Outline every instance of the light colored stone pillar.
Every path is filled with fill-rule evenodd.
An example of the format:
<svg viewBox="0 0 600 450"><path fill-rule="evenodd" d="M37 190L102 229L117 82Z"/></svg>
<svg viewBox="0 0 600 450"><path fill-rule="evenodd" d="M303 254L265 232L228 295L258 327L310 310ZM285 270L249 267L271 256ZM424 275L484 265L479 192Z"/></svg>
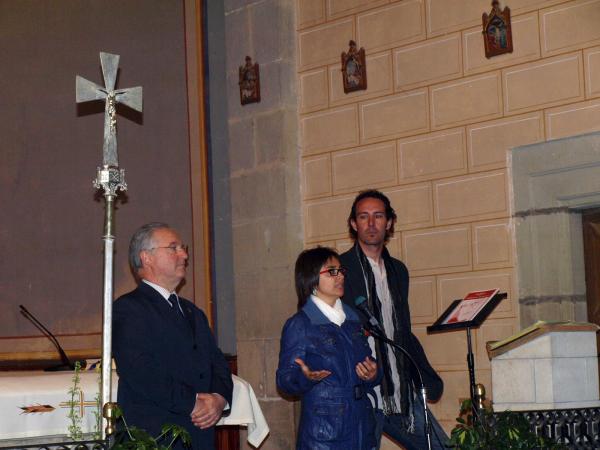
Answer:
<svg viewBox="0 0 600 450"><path fill-rule="evenodd" d="M537 320L556 321L587 321L587 311L582 229L580 209L600 206L600 133L575 137L516 148L512 150L513 212L515 226L521 327L528 326Z"/></svg>
<svg viewBox="0 0 600 450"><path fill-rule="evenodd" d="M281 329L284 322L296 309L293 275L294 262L303 245L301 215L295 73L295 2L291 0L225 1L226 79L228 118L228 154L230 173L230 185L234 296L235 300L238 367L239 375L251 383L272 431L260 450L295 448L295 424L294 403L282 399L278 394L275 383ZM247 55L260 65L261 102L240 106L238 84L238 67L244 64ZM250 448L242 431L242 448Z"/></svg>

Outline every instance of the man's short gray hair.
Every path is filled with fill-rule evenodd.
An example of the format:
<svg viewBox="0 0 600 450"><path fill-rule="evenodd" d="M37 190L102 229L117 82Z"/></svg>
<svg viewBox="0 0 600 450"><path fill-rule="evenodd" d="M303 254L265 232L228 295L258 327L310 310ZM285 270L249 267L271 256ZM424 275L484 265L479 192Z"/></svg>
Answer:
<svg viewBox="0 0 600 450"><path fill-rule="evenodd" d="M140 256L141 251L151 249L153 244L152 240L154 231L160 229L171 229L168 224L160 222L153 222L141 226L132 236L129 247L129 264L135 274L143 267Z"/></svg>

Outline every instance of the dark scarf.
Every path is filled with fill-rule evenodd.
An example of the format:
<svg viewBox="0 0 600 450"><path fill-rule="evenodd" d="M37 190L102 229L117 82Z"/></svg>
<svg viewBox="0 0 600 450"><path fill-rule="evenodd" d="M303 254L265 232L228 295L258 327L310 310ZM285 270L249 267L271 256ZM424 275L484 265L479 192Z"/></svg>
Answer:
<svg viewBox="0 0 600 450"><path fill-rule="evenodd" d="M383 372L383 377L381 385L381 391L383 402L382 409L385 415L400 414L406 418L405 424L407 429L410 429L413 422L413 389L410 377L409 363L403 353L388 346L375 339L375 347L377 360L382 364ZM392 316L394 327L394 337L388 336L404 348L408 348L408 336L410 336L410 319L404 316L396 306L407 300L402 298L401 293L397 287L397 283L391 282L400 276L397 272L387 249L384 247L382 255L387 276L387 281L392 301ZM377 294L375 279L370 263L358 243L353 246L363 271L367 286L368 306L383 327L382 306ZM396 360L396 365L400 381L400 386L394 386L388 353L391 348L394 353ZM401 404L397 406L394 393L398 388L400 392Z"/></svg>

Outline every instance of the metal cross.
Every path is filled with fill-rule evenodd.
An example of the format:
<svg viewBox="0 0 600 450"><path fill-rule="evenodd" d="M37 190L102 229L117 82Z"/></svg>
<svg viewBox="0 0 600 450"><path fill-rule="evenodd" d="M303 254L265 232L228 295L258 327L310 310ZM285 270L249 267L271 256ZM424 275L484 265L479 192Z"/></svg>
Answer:
<svg viewBox="0 0 600 450"><path fill-rule="evenodd" d="M113 265L114 247L114 203L119 190L123 191L127 189L124 177L124 169L118 167L116 117L116 104L120 103L140 112L142 111L142 87L138 87L115 90L116 78L118 69L119 55L101 52L100 57L105 87L100 86L79 76L76 76L76 103L98 100L105 100L105 114L103 152L103 166L97 169L97 176L92 185L98 189L103 189L106 202L104 224L104 277L103 300L102 369L102 383L101 394L103 407L111 403L112 389L111 379L112 339ZM105 438L107 433L112 433L111 427L102 430L102 438ZM82 393L80 407L82 412L85 405Z"/></svg>
<svg viewBox="0 0 600 450"><path fill-rule="evenodd" d="M104 130L103 153L103 167L107 168L111 167L118 168L116 113L116 104L121 103L139 112L142 112L142 87L137 87L114 90L115 86L119 60L119 55L100 52L100 57L105 87L100 86L80 76L76 75L76 103L98 100L105 100L105 115Z"/></svg>
<svg viewBox="0 0 600 450"><path fill-rule="evenodd" d="M85 401L83 392L80 388L78 391L79 396L79 400L70 401L58 403L61 408L65 408L78 407L79 411L80 417L84 416L85 407L98 407L98 401Z"/></svg>

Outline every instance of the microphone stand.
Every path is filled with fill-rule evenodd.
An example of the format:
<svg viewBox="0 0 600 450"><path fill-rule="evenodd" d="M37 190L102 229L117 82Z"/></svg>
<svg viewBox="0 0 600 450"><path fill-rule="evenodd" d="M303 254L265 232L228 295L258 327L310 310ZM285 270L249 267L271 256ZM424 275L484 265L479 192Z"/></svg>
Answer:
<svg viewBox="0 0 600 450"><path fill-rule="evenodd" d="M424 411L424 416L425 434L428 446L428 450L432 450L431 443L431 426L427 402L427 395L421 372L418 366L408 351L388 338L387 337L384 332L377 327L370 325L365 325L365 330L374 337L400 351L408 358L416 370L419 378L420 390Z"/></svg>
<svg viewBox="0 0 600 450"><path fill-rule="evenodd" d="M54 335L32 314L22 305L19 305L22 315L30 321L51 341L58 351L62 364L50 367L44 369L44 371L65 371L74 370L74 363L71 362L64 351L62 347ZM85 367L85 362L83 362L81 367Z"/></svg>

